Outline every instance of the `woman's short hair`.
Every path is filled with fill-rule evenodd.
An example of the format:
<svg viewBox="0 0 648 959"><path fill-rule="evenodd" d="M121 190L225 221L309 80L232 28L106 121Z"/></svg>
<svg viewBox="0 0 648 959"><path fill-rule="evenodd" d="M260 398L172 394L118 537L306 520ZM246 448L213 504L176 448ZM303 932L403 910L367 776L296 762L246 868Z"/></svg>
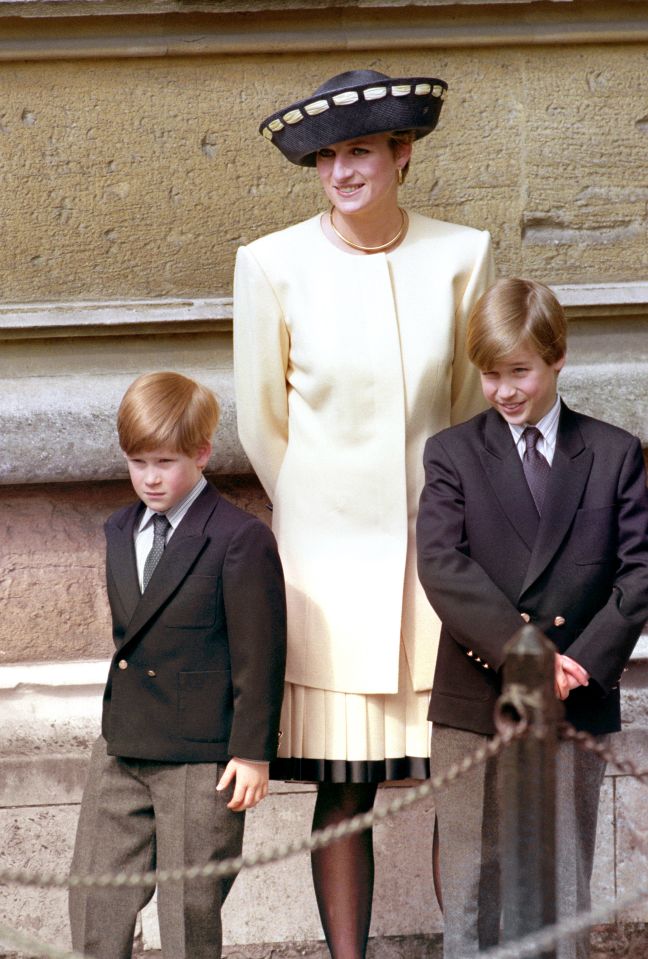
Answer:
<svg viewBox="0 0 648 959"><path fill-rule="evenodd" d="M220 410L215 396L209 389L189 378L176 372L157 372L142 375L130 385L120 404L117 417L117 429L121 448L128 455L165 447L177 452L192 456L202 447L210 443L218 424Z"/></svg>
<svg viewBox="0 0 648 959"><path fill-rule="evenodd" d="M564 356L566 351L567 324L563 308L554 294L546 285L535 281L518 278L506 278L498 281L483 294L474 306L468 322L466 348L471 362L481 370L486 370L523 344L530 346L550 366Z"/></svg>
<svg viewBox="0 0 648 959"><path fill-rule="evenodd" d="M402 145L412 145L416 139L416 134L414 130L401 130L388 133L388 143L395 155L398 147ZM411 157L402 168L402 183L408 175L411 159Z"/></svg>

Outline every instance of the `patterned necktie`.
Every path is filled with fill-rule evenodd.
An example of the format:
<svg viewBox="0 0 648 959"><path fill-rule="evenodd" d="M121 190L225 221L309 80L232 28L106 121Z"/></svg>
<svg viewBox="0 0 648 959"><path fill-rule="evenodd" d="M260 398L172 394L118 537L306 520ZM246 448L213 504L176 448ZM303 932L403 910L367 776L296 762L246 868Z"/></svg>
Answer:
<svg viewBox="0 0 648 959"><path fill-rule="evenodd" d="M143 591L146 589L154 571L161 558L165 548L167 531L171 525L165 514L154 514L153 521L154 535L153 544L146 558L143 574Z"/></svg>
<svg viewBox="0 0 648 959"><path fill-rule="evenodd" d="M523 459L523 467L525 476L537 509L538 513L541 514L545 494L550 471L550 465L543 455L537 449L537 443L543 434L535 427L530 426L525 428L522 435L525 441L526 447Z"/></svg>

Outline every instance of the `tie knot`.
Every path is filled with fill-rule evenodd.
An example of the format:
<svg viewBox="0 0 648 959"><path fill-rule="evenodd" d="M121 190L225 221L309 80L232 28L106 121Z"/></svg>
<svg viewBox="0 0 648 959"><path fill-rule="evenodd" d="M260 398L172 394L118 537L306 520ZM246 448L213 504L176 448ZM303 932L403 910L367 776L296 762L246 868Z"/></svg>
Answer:
<svg viewBox="0 0 648 959"><path fill-rule="evenodd" d="M153 517L154 536L156 537L165 536L171 524L165 514L156 513Z"/></svg>
<svg viewBox="0 0 648 959"><path fill-rule="evenodd" d="M527 426L524 430L522 435L525 441L527 451L528 450L535 450L538 442L542 437L541 431L537 427L531 426Z"/></svg>

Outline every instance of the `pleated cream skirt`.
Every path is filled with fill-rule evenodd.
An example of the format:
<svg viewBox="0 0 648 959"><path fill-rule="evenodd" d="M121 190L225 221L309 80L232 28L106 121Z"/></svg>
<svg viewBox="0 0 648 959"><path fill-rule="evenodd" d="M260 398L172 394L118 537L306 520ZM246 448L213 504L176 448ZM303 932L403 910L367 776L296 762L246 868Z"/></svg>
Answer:
<svg viewBox="0 0 648 959"><path fill-rule="evenodd" d="M399 668L399 688L396 694L359 694L330 691L286 683L285 687L281 721L282 734L277 759L271 766L271 778L312 782L375 782L411 778L424 779L429 776L430 726L427 718L430 691L414 692L404 650L401 645Z"/></svg>

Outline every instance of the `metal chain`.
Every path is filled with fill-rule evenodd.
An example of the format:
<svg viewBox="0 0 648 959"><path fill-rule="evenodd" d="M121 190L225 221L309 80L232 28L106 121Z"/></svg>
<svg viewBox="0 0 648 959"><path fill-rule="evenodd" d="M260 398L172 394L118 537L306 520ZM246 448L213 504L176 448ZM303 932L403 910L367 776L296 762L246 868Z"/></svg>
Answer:
<svg viewBox="0 0 648 959"><path fill-rule="evenodd" d="M88 876L73 875L62 877L55 874L40 874L21 869L0 869L0 882L40 888L85 887L150 887L167 882L236 875L239 871L265 865L291 857L299 853L323 848L342 838L364 831L374 824L400 812L416 802L436 792L498 754L510 744L526 735L529 728L524 721L497 735L443 773L434 776L417 786L409 788L385 807L371 810L314 833L307 837L284 843L278 843L258 852L193 867L152 871L142 874L119 873Z"/></svg>
<svg viewBox="0 0 648 959"><path fill-rule="evenodd" d="M560 739L574 741L576 745L584 751L596 753L607 762L614 766L621 772L648 785L648 770L640 770L632 760L618 756L608 745L597 740L595 736L586 732L577 730L568 723L560 723L558 727L558 734Z"/></svg>

